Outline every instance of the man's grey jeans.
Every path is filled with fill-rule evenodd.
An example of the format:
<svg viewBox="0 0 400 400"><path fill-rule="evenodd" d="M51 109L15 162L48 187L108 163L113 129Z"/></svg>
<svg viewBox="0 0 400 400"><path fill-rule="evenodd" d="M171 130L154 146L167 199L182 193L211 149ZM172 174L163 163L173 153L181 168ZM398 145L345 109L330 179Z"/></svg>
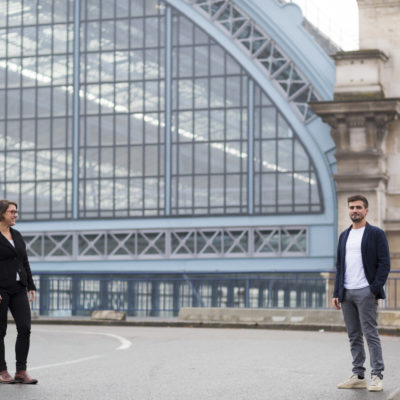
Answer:
<svg viewBox="0 0 400 400"><path fill-rule="evenodd" d="M345 289L344 298L341 304L342 311L350 342L351 352L353 359L353 373L363 377L365 371L364 364L366 358L363 340L363 335L365 336L369 349L371 369L371 374L380 376L384 368L384 364L382 356L382 349L377 326L377 301L373 296L369 286L361 289Z"/></svg>

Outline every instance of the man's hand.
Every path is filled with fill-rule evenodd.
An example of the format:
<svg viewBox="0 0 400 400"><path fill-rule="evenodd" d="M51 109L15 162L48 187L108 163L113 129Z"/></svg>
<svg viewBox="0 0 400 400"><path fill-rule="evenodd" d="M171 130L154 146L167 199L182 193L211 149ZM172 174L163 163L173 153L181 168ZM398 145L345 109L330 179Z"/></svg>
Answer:
<svg viewBox="0 0 400 400"><path fill-rule="evenodd" d="M30 303L31 302L33 302L35 298L35 291L33 290L29 291L28 290L28 295Z"/></svg>
<svg viewBox="0 0 400 400"><path fill-rule="evenodd" d="M340 303L338 298L332 298L332 305L336 310L340 310L341 308Z"/></svg>

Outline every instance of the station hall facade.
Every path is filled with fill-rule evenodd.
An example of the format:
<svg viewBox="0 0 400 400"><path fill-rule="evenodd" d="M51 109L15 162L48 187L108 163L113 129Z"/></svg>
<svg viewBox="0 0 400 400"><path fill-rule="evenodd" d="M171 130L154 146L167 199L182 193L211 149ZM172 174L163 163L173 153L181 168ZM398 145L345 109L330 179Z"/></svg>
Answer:
<svg viewBox="0 0 400 400"><path fill-rule="evenodd" d="M35 274L164 274L248 274L324 272L333 270L337 235L337 210L334 174L336 170L335 147L328 124L315 114L309 103L332 101L335 82L335 62L305 24L299 6L273 0L4 0L0 7L0 197L16 201L21 212L17 227L25 236L32 269Z"/></svg>

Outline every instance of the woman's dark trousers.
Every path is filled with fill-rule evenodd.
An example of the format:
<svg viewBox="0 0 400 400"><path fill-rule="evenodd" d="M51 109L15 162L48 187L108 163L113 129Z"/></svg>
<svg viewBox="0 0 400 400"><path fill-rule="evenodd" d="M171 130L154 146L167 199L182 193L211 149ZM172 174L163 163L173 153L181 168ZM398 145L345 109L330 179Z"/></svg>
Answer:
<svg viewBox="0 0 400 400"><path fill-rule="evenodd" d="M16 357L16 371L26 370L27 357L29 351L31 327L31 314L27 292L27 289L18 282L11 288L0 289L0 293L2 297L0 304L0 371L8 369L5 359L5 353L4 338L6 334L7 326L7 314L9 308L15 321L17 330L17 338L15 347Z"/></svg>

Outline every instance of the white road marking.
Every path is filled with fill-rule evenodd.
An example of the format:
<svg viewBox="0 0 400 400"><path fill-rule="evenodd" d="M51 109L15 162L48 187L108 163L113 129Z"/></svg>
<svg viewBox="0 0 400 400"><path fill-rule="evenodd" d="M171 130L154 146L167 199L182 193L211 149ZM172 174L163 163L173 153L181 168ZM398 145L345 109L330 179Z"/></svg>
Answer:
<svg viewBox="0 0 400 400"><path fill-rule="evenodd" d="M119 335L108 333L101 332L83 331L74 331L73 333L83 334L90 335L101 335L111 337L118 340L120 342L120 346L115 349L116 350L125 350L131 347L132 343L132 342L125 338ZM35 329L36 332L57 333L66 333L65 331L59 330Z"/></svg>
<svg viewBox="0 0 400 400"><path fill-rule="evenodd" d="M34 367L30 367L29 370L36 370L57 367L79 363L96 359L104 357L104 355L94 355L73 360L66 361ZM120 346L114 350L125 350L131 347L132 343L127 339L121 336L109 333L100 332L82 331L74 331L73 333L83 334L88 335L101 335L110 337L116 339L120 342ZM34 330L34 332L57 333L66 333L66 331L39 328ZM9 372L13 373L16 371L11 371Z"/></svg>
<svg viewBox="0 0 400 400"><path fill-rule="evenodd" d="M49 368L57 367L67 365L74 364L91 360L96 359L103 357L104 356L98 355L95 355L91 356L78 359L67 361L62 362L58 363L50 364L34 367L30 367L29 370L35 370Z"/></svg>
<svg viewBox="0 0 400 400"><path fill-rule="evenodd" d="M78 333L91 335L95 334L96 335L102 335L111 337L117 339L121 344L120 346L115 349L118 350L125 350L131 347L132 343L127 339L121 336L115 334L100 332L80 331L75 332Z"/></svg>

